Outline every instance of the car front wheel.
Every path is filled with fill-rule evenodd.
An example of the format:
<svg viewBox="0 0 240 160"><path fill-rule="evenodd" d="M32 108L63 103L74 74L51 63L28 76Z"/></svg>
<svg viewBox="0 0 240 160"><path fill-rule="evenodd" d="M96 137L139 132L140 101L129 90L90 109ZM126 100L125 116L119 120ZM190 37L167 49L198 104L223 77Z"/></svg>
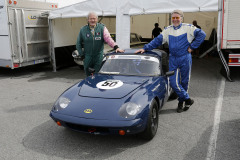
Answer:
<svg viewBox="0 0 240 160"><path fill-rule="evenodd" d="M144 139L151 140L155 135L157 131L158 127L158 121L159 117L158 110L158 105L155 99L154 99L151 104L148 116L147 124L146 128L141 134L141 135Z"/></svg>

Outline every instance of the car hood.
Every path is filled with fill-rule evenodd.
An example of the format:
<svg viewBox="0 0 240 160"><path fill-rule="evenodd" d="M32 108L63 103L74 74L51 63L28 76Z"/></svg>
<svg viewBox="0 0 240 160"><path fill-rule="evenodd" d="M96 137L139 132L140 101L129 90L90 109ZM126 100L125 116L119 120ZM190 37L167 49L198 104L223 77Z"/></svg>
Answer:
<svg viewBox="0 0 240 160"><path fill-rule="evenodd" d="M86 78L81 84L79 92L79 96L88 97L98 98L117 99L125 97L127 95L148 81L149 79L145 77L128 76L110 75L102 75L96 74L95 76Z"/></svg>

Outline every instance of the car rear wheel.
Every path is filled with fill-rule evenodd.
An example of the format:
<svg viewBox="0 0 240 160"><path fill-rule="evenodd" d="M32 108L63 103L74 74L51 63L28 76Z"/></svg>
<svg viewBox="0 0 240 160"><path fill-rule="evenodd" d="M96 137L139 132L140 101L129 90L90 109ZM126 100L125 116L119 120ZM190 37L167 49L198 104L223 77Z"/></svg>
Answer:
<svg viewBox="0 0 240 160"><path fill-rule="evenodd" d="M141 134L141 135L144 139L151 140L155 135L157 131L158 127L158 122L159 116L158 109L158 105L155 99L154 99L151 104L150 109L148 116L147 124L146 128Z"/></svg>

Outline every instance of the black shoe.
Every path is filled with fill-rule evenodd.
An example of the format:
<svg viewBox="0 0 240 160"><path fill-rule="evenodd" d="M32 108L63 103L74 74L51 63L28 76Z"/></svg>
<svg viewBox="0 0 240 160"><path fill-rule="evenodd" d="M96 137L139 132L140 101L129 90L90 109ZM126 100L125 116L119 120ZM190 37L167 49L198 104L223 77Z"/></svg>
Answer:
<svg viewBox="0 0 240 160"><path fill-rule="evenodd" d="M184 106L183 111L187 111L194 102L194 100L189 98L189 100L188 98L185 102L185 108Z"/></svg>
<svg viewBox="0 0 240 160"><path fill-rule="evenodd" d="M183 112L183 102L179 102L178 105L177 112L179 113Z"/></svg>

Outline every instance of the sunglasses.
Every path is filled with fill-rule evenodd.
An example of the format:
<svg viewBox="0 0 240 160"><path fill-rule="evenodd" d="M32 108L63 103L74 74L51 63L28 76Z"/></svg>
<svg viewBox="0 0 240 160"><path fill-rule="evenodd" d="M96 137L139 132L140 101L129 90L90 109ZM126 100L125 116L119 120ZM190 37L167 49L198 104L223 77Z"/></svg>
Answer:
<svg viewBox="0 0 240 160"><path fill-rule="evenodd" d="M181 18L179 17L172 17L172 20L176 20L174 19L178 20Z"/></svg>

